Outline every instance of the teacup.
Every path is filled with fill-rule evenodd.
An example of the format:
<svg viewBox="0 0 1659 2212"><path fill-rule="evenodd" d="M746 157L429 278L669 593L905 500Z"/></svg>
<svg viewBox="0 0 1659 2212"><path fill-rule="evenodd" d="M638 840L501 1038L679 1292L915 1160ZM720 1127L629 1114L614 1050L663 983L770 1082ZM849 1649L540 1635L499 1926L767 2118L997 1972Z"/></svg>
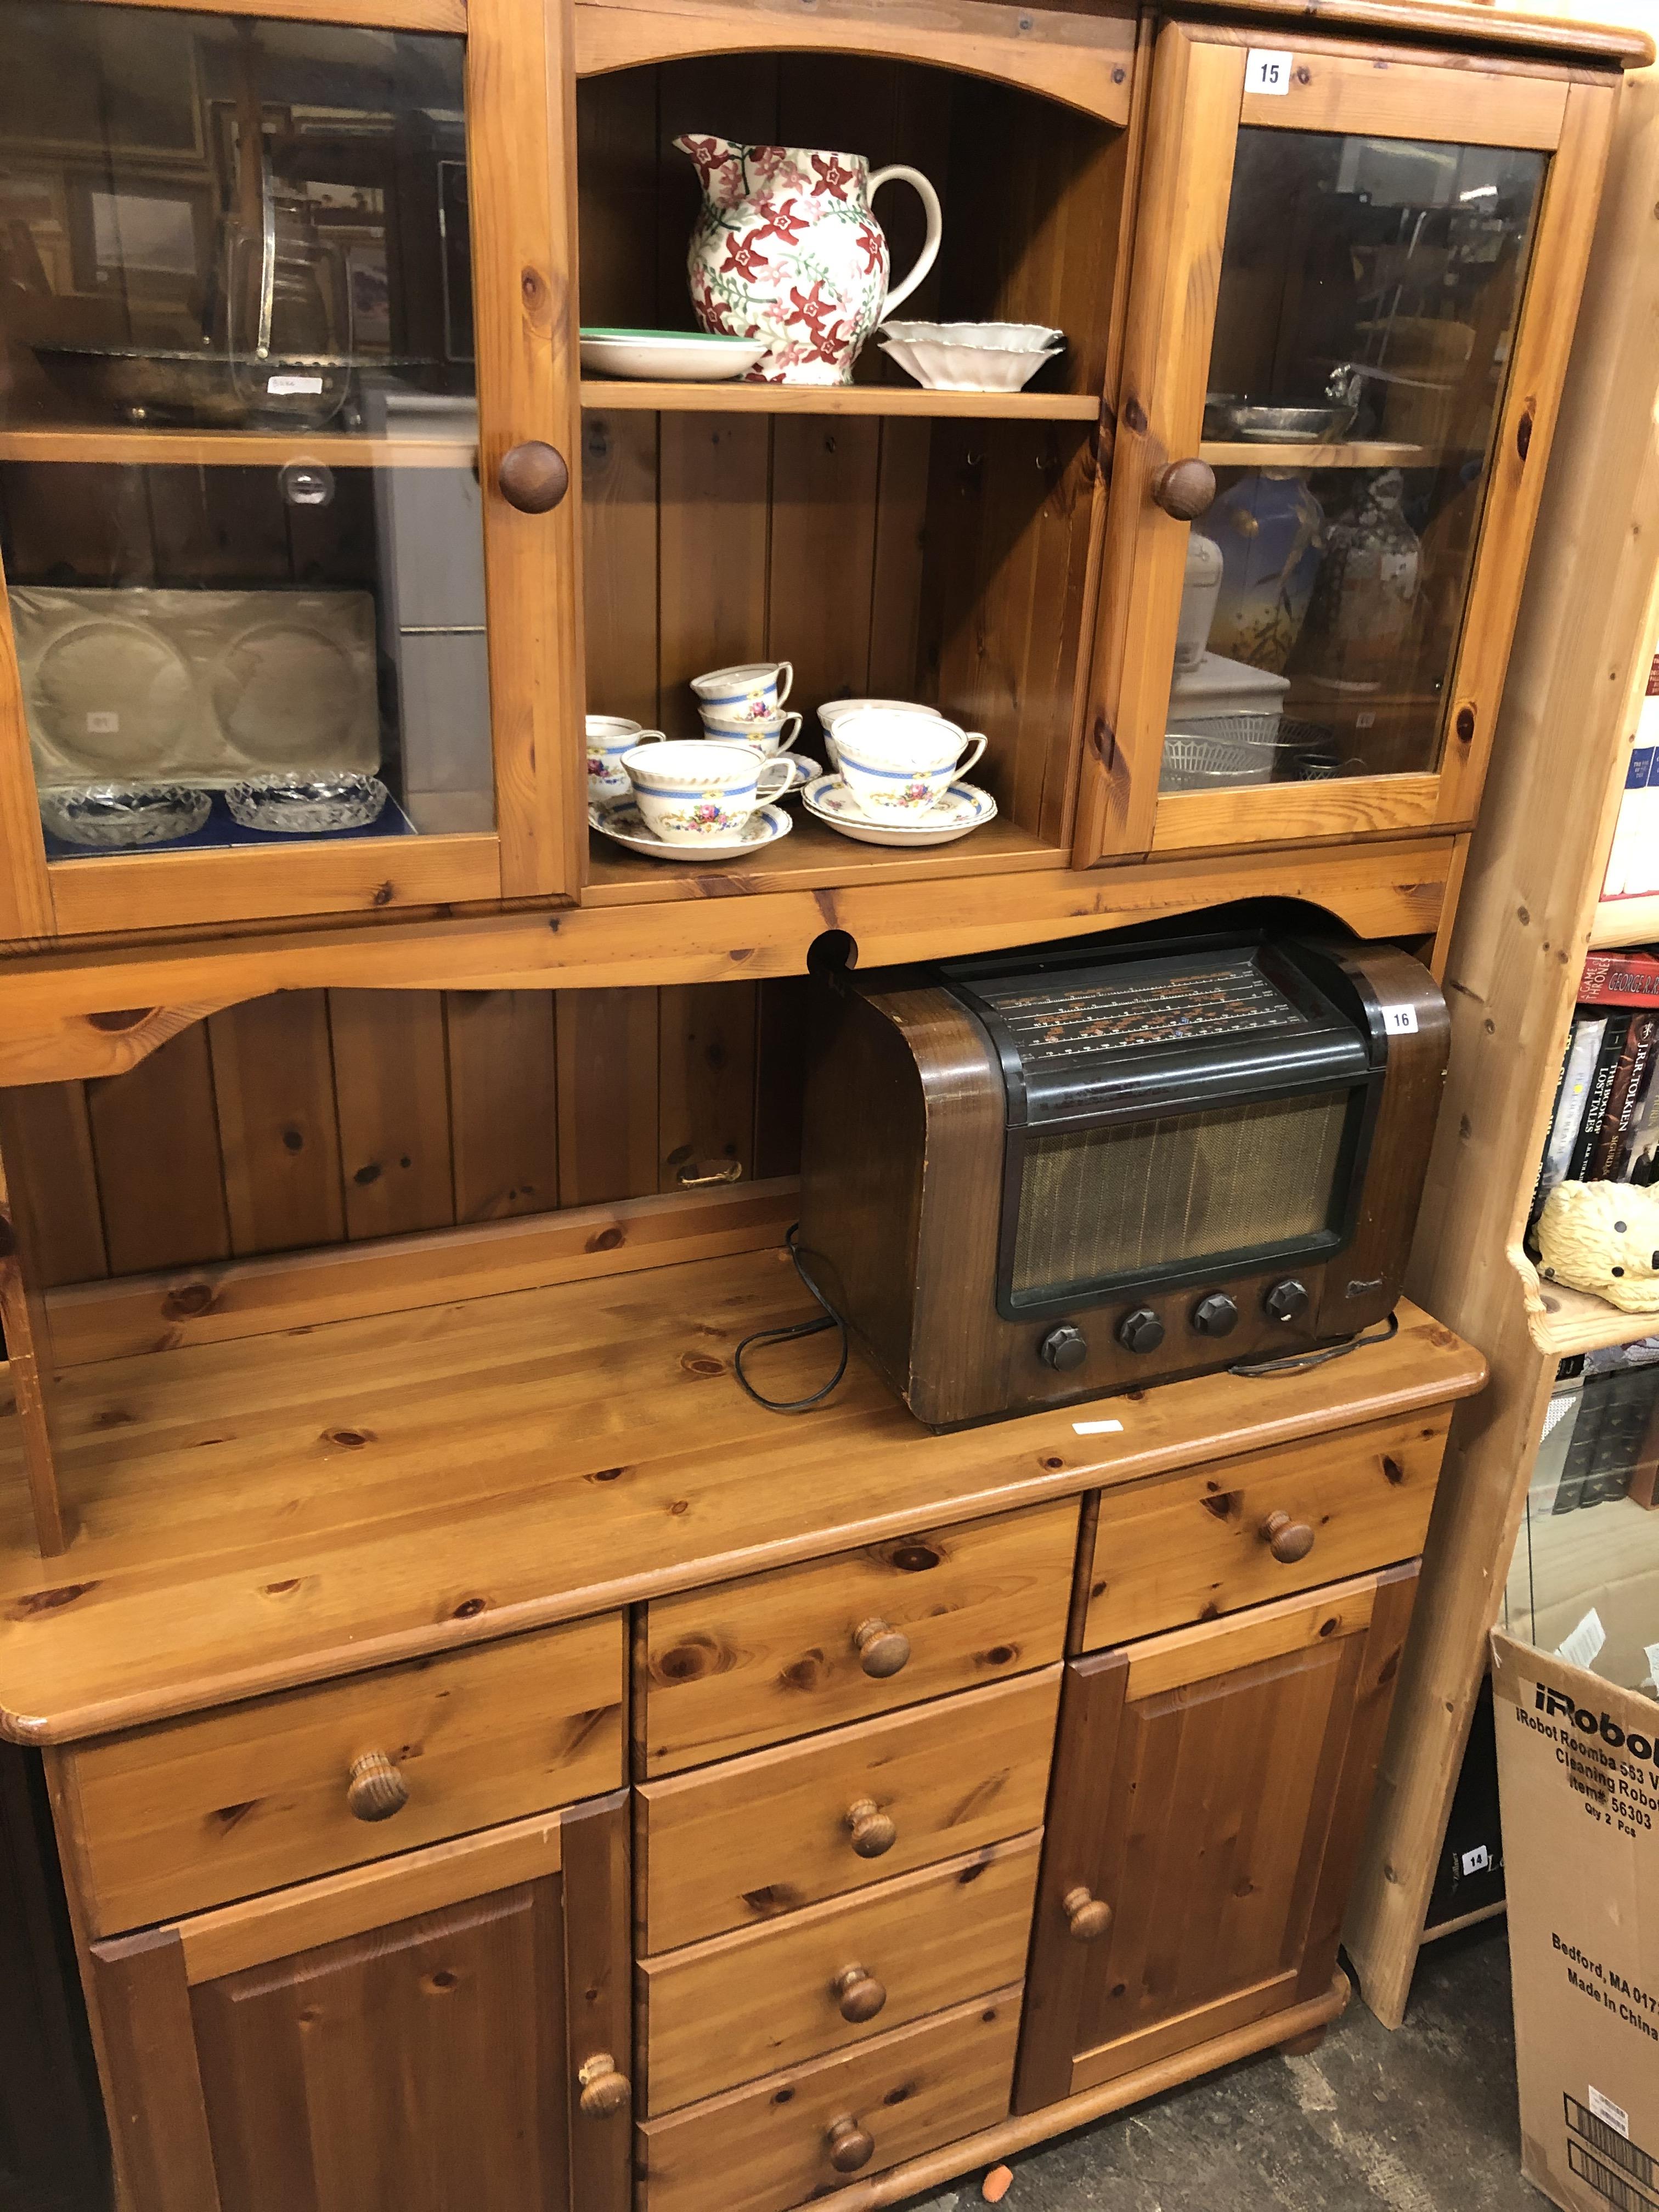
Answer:
<svg viewBox="0 0 1659 2212"><path fill-rule="evenodd" d="M825 753L831 770L838 769L839 763L834 732L836 722L848 714L874 708L925 714L942 720L936 708L890 698L839 698L823 702L817 709Z"/></svg>
<svg viewBox="0 0 1659 2212"><path fill-rule="evenodd" d="M702 715L705 737L713 740L738 743L752 747L764 757L792 751L805 720L800 713L793 711L745 719L717 718L710 710L702 709Z"/></svg>
<svg viewBox="0 0 1659 2212"><path fill-rule="evenodd" d="M624 717L592 714L586 716L586 747L589 804L608 804L628 799L632 789L622 763L623 754L639 744L664 741L664 732L645 731L641 724Z"/></svg>
<svg viewBox="0 0 1659 2212"><path fill-rule="evenodd" d="M863 812L872 819L885 822L914 822L936 804L956 778L967 773L981 757L988 741L981 733L969 733L924 708L870 708L837 720L836 741L840 776Z"/></svg>
<svg viewBox="0 0 1659 2212"><path fill-rule="evenodd" d="M731 666L692 678L691 685L702 705L755 720L776 713L787 699L793 683L793 667L787 660Z"/></svg>
<svg viewBox="0 0 1659 2212"><path fill-rule="evenodd" d="M791 787L795 780L792 764L785 759L766 759L750 745L702 739L667 741L638 747L623 755L623 763L645 826L666 845L690 847L730 839L738 834L757 806Z"/></svg>

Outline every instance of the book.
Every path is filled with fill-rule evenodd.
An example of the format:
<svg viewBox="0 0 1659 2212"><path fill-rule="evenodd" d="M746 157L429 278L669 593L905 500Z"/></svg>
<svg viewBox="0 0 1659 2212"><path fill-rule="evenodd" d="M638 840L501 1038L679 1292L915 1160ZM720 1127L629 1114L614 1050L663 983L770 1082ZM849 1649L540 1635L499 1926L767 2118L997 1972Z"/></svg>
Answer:
<svg viewBox="0 0 1659 2212"><path fill-rule="evenodd" d="M1651 666L1627 771L1601 895L1603 901L1649 896L1659 889L1659 659Z"/></svg>
<svg viewBox="0 0 1659 2212"><path fill-rule="evenodd" d="M1587 1166L1604 1123L1613 1083L1632 1019L1630 1010L1620 1007L1608 1014L1588 1086L1583 1117L1568 1164L1565 1181L1584 1180Z"/></svg>
<svg viewBox="0 0 1659 2212"><path fill-rule="evenodd" d="M1592 952L1587 956L1578 994L1580 1004L1604 1007L1659 1006L1659 958L1646 950Z"/></svg>
<svg viewBox="0 0 1659 2212"><path fill-rule="evenodd" d="M1587 1180L1619 1180L1630 1156L1629 1139L1650 1076L1656 1038L1659 1038L1659 1012L1632 1011L1624 1045L1607 1095L1601 1129L1589 1155L1583 1175Z"/></svg>
<svg viewBox="0 0 1659 2212"><path fill-rule="evenodd" d="M1540 1180L1541 1193L1565 1179L1583 1119L1587 1094L1607 1024L1607 1017L1583 1013L1575 1017L1545 1153Z"/></svg>

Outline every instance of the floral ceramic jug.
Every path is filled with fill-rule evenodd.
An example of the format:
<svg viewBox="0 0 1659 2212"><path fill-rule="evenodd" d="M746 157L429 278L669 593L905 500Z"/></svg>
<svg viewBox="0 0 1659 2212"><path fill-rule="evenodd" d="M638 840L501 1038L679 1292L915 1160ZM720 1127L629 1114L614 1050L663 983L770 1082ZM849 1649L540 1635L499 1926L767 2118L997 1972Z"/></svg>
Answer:
<svg viewBox="0 0 1659 2212"><path fill-rule="evenodd" d="M915 168L895 165L872 175L862 156L773 145L745 146L708 136L684 136L673 143L696 163L705 195L687 258L691 295L698 322L710 333L765 339L768 349L745 380L823 386L848 383L854 359L883 314L897 307L925 277L937 256L943 227L939 199L930 182ZM923 249L904 282L889 292L890 251L870 203L883 183L902 179L914 185L924 203L927 229Z"/></svg>

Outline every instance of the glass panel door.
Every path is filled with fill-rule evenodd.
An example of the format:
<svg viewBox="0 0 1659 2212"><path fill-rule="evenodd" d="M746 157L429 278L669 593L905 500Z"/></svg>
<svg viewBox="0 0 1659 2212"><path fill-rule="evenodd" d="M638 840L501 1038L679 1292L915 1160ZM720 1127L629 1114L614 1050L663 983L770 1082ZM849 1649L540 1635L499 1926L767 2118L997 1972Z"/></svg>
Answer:
<svg viewBox="0 0 1659 2212"><path fill-rule="evenodd" d="M1164 793L1436 769L1444 738L1443 701L1468 592L1497 410L1513 341L1547 160L1541 151L1246 126L1238 132L1200 452L1216 473L1217 495L1190 535L1159 787Z"/></svg>

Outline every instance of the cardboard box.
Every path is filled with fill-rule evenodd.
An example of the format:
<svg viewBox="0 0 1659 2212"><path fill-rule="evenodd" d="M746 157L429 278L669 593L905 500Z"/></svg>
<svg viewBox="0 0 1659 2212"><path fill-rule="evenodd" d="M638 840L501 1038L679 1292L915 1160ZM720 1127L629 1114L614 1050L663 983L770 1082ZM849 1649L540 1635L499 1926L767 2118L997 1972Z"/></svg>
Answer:
<svg viewBox="0 0 1659 2212"><path fill-rule="evenodd" d="M1492 1634L1496 1724L1509 1907L1523 2171L1528 2180L1569 2212L1659 2212L1659 1703L1498 1632Z"/></svg>

